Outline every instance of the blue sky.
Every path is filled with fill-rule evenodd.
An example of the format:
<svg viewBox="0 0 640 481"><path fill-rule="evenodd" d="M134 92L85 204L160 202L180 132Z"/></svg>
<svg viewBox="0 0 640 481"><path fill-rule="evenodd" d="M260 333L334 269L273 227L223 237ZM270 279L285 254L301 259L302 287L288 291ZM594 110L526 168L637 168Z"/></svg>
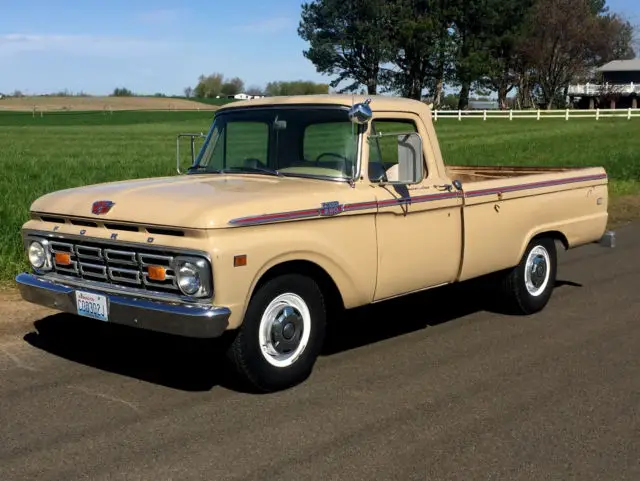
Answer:
<svg viewBox="0 0 640 481"><path fill-rule="evenodd" d="M327 82L331 79L316 73L314 66L301 54L307 45L298 37L297 30L302 2L298 0L238 0L234 1L196 0L181 4L174 0L118 0L102 1L0 0L0 92L11 92L17 89L29 94L49 93L66 89L94 94L109 94L119 85L141 93L181 94L185 86L195 86L199 74L220 72L229 77L240 76L247 87L255 84L263 87L268 81L301 79ZM637 0L608 0L610 9L626 13L635 24L640 24L640 6Z"/></svg>

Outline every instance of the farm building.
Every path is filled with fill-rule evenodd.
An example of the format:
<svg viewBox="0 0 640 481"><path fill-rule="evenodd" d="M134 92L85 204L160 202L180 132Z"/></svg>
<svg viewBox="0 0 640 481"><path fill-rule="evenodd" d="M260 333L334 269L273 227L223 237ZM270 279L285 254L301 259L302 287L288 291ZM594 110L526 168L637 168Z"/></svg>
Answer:
<svg viewBox="0 0 640 481"><path fill-rule="evenodd" d="M569 86L568 93L571 102L579 108L638 108L640 92L640 58L630 60L616 60L608 63L597 69L600 79L597 83L578 84Z"/></svg>
<svg viewBox="0 0 640 481"><path fill-rule="evenodd" d="M237 93L239 94L232 95L228 95L227 98L232 99L241 100L245 100L259 98L263 97L264 96L256 95L251 95L244 93Z"/></svg>

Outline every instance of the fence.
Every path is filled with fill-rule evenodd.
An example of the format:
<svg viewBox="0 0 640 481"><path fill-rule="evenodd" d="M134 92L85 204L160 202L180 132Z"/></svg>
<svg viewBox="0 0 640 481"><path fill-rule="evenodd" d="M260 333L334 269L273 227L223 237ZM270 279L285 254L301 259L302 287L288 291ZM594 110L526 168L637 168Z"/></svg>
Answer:
<svg viewBox="0 0 640 481"><path fill-rule="evenodd" d="M630 109L605 109L583 110L576 109L556 110L451 110L436 110L432 111L433 120L437 121L442 118L456 118L460 121L464 118L480 118L486 121L488 119L535 119L539 120L547 118L563 118L567 120L579 118L596 118L594 119L617 117L630 119L633 118L640 118L640 109Z"/></svg>

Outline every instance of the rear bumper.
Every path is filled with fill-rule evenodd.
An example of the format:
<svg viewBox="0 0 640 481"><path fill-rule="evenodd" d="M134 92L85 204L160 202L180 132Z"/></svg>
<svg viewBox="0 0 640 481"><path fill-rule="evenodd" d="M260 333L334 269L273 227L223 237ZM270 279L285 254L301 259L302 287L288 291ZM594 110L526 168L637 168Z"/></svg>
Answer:
<svg viewBox="0 0 640 481"><path fill-rule="evenodd" d="M615 232L610 230L606 231L598 242L601 246L605 247L614 248L615 246Z"/></svg>
<svg viewBox="0 0 640 481"><path fill-rule="evenodd" d="M226 330L231 312L228 308L205 305L170 303L102 292L100 290L83 287L81 290L106 296L109 310L109 322L144 329L189 337L204 338L218 337ZM22 298L29 302L76 315L75 288L59 282L53 282L28 273L21 273L16 278Z"/></svg>

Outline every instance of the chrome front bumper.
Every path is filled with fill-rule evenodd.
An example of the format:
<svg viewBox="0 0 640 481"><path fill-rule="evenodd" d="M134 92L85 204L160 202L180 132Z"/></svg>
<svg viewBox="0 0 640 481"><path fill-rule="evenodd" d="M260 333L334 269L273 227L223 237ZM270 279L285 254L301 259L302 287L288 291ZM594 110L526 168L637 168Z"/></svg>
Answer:
<svg viewBox="0 0 640 481"><path fill-rule="evenodd" d="M92 292L106 296L109 310L109 322L155 331L195 338L212 338L220 336L226 329L231 311L225 307L217 307L206 305L169 303L118 294L107 293L96 289L82 287L81 291ZM57 282L52 282L28 273L21 273L16 278L22 298L29 302L73 314L77 313L75 297L76 288Z"/></svg>

